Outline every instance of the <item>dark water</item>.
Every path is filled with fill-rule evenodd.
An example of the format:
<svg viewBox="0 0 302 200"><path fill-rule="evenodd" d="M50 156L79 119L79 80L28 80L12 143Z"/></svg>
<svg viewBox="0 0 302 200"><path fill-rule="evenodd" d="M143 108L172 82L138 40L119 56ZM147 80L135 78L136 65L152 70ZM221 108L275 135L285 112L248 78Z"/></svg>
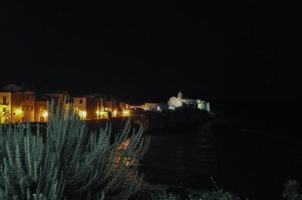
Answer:
<svg viewBox="0 0 302 200"><path fill-rule="evenodd" d="M210 188L213 186L209 178L213 176L219 186L225 189L251 199L281 199L282 194L283 184L289 179L295 179L302 180L301 174L302 166L302 155L301 151L302 143L297 139L288 137L286 133L282 134L278 134L265 131L258 128L248 126L237 122L224 120L216 120L196 127L162 131L155 134L150 133L151 137L151 143L148 151L142 163L142 169L148 182L155 184L175 185L199 189Z"/></svg>
<svg viewBox="0 0 302 200"><path fill-rule="evenodd" d="M144 170L146 177L150 182L184 186L197 184L205 186L209 181L209 175L213 174L216 164L216 159L213 144L213 137L205 131L198 130L191 130L188 132L179 130L172 133L162 132L156 135L152 135L149 149L143 161Z"/></svg>

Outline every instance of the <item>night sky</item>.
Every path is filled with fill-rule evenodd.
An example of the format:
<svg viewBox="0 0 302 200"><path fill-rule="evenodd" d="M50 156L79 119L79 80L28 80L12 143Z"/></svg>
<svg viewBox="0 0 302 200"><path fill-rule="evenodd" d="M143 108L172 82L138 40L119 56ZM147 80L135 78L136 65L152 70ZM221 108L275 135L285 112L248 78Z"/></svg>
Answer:
<svg viewBox="0 0 302 200"><path fill-rule="evenodd" d="M79 3L37 3L1 1L0 8L1 35L0 39L1 59L1 77L0 84L16 82L24 82L35 85L38 89L67 89L74 92L108 92L132 101L165 101L180 90L187 96L205 98L212 101L271 101L297 101L300 97L300 74L297 69L301 66L301 36L298 6L292 5L288 11L287 6L254 1L195 4L173 3L159 4L151 2L142 4L132 3L116 3L109 5L96 2L83 1Z"/></svg>

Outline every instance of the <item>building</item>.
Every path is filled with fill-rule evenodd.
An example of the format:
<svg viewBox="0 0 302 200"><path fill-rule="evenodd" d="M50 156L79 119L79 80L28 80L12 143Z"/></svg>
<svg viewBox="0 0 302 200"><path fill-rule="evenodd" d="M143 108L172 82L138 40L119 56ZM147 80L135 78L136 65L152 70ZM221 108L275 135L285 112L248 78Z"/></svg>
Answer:
<svg viewBox="0 0 302 200"><path fill-rule="evenodd" d="M86 119L90 120L93 119L97 119L97 105L98 101L96 97L92 96L87 96L87 107L86 105L87 111L87 115Z"/></svg>
<svg viewBox="0 0 302 200"><path fill-rule="evenodd" d="M14 84L9 84L0 91L0 123L8 123L31 122L48 122L48 102L54 101L55 105L59 105L64 106L65 111L70 108L79 115L81 119L105 119L113 117L128 117L132 115L129 104L122 102L118 102L113 97L109 98L99 95L94 95L76 96L70 97L70 94L66 91L55 91L44 93L36 93L31 90L26 90ZM155 104L150 103L145 103L145 108L155 109Z"/></svg>
<svg viewBox="0 0 302 200"><path fill-rule="evenodd" d="M172 108L178 108L182 107L183 103L182 100L183 96L181 92L179 92L177 97L174 96L170 98L168 102L168 106Z"/></svg>
<svg viewBox="0 0 302 200"><path fill-rule="evenodd" d="M71 107L72 107L74 112L78 114L81 119L86 119L87 117L87 97L81 96L77 96L79 97L73 97L70 99Z"/></svg>
<svg viewBox="0 0 302 200"><path fill-rule="evenodd" d="M35 93L32 91L25 91L24 93L24 97L22 103L22 109L23 115L22 122L34 122L35 120Z"/></svg>
<svg viewBox="0 0 302 200"><path fill-rule="evenodd" d="M54 98L58 102L63 102L64 97L67 93L49 93L37 95L34 91L30 90L26 90L23 88L14 84L10 84L3 87L0 92L0 123L8 123L31 122L44 122L48 120L48 113L47 102Z"/></svg>
<svg viewBox="0 0 302 200"><path fill-rule="evenodd" d="M184 98L182 92L179 92L176 98L175 96L174 96L169 99L168 104L168 105L170 109L181 108L190 108L203 110L210 111L210 103L205 101L203 101L199 99L194 99Z"/></svg>
<svg viewBox="0 0 302 200"><path fill-rule="evenodd" d="M36 101L35 102L35 120L33 121L38 122L47 122L48 120L48 109L47 100L38 100Z"/></svg>
<svg viewBox="0 0 302 200"><path fill-rule="evenodd" d="M64 91L53 91L45 93L44 92L44 96L49 100L53 100L57 106L60 102L61 107L64 103L67 104L70 102L70 96L69 92L62 90Z"/></svg>
<svg viewBox="0 0 302 200"><path fill-rule="evenodd" d="M7 123L11 121L12 103L12 92L0 92L0 122L3 123Z"/></svg>
<svg viewBox="0 0 302 200"><path fill-rule="evenodd" d="M108 118L114 117L118 117L129 116L130 114L129 108L129 104L128 104L124 102L117 102L116 99L112 98L109 99L104 97L99 97L97 101L97 112L96 110L97 115L97 119Z"/></svg>
<svg viewBox="0 0 302 200"><path fill-rule="evenodd" d="M34 122L47 122L48 120L48 102L50 102L50 98L49 100L48 97L43 94L35 94L35 112L34 116L35 116Z"/></svg>
<svg viewBox="0 0 302 200"><path fill-rule="evenodd" d="M24 94L21 91L21 87L14 84L10 84L1 88L0 95L0 123L5 123L12 122L17 123L15 122L20 122L23 120L24 114L22 110L22 103L24 98Z"/></svg>
<svg viewBox="0 0 302 200"><path fill-rule="evenodd" d="M14 91L16 92L12 92L12 97L11 101L12 105L11 109L12 111L11 122L16 123L22 122L24 117L24 113L22 109L22 107L24 99L24 93L19 91Z"/></svg>
<svg viewBox="0 0 302 200"><path fill-rule="evenodd" d="M195 100L197 101L197 108L201 110L205 110L210 112L210 103L206 101L203 101L199 99Z"/></svg>
<svg viewBox="0 0 302 200"><path fill-rule="evenodd" d="M159 104L157 103L153 103L147 102L139 106L136 106L136 108L138 108L148 111L153 111L158 110L159 106Z"/></svg>

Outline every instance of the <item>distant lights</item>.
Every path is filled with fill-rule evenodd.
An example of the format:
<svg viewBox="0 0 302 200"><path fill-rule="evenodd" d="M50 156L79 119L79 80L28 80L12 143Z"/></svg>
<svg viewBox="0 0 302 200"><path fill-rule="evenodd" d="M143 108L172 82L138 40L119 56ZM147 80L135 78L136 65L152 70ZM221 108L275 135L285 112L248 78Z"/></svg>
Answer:
<svg viewBox="0 0 302 200"><path fill-rule="evenodd" d="M104 118L104 116L105 116L107 112L97 110L96 112L97 116L97 118Z"/></svg>
<svg viewBox="0 0 302 200"><path fill-rule="evenodd" d="M48 111L44 111L42 114L43 117L46 118L48 117Z"/></svg>
<svg viewBox="0 0 302 200"><path fill-rule="evenodd" d="M113 112L113 116L115 116L116 118L117 114L117 110L114 110Z"/></svg>
<svg viewBox="0 0 302 200"><path fill-rule="evenodd" d="M17 114L15 115L21 115L23 113L22 109L16 109L15 113Z"/></svg>
<svg viewBox="0 0 302 200"><path fill-rule="evenodd" d="M79 117L82 119L86 119L87 115L87 112L85 111L80 110L79 113Z"/></svg>
<svg viewBox="0 0 302 200"><path fill-rule="evenodd" d="M173 106L169 106L168 109L173 110L175 110L175 107Z"/></svg>
<svg viewBox="0 0 302 200"><path fill-rule="evenodd" d="M129 116L130 114L130 110L123 110L122 114L124 115L122 116Z"/></svg>

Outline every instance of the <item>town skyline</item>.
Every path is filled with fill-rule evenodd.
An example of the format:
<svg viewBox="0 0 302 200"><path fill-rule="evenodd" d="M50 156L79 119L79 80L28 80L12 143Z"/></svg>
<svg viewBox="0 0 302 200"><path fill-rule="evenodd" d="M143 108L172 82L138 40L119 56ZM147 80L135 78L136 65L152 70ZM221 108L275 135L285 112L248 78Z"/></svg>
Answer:
<svg viewBox="0 0 302 200"><path fill-rule="evenodd" d="M194 99L184 98L182 92L178 93L177 97L173 96L166 103L162 102L146 102L139 104L130 103L109 95L101 94L88 94L76 95L64 90L59 90L53 91L49 90L41 91L37 91L30 87L19 86L15 84L9 84L0 88L0 123L40 122L48 122L49 103L52 102L62 107L66 110L70 109L79 116L82 120L91 120L108 119L120 117L132 117L137 115L141 115L144 111L153 111L160 112L164 110L174 110L178 108L191 108L210 112L210 103L200 99Z"/></svg>

